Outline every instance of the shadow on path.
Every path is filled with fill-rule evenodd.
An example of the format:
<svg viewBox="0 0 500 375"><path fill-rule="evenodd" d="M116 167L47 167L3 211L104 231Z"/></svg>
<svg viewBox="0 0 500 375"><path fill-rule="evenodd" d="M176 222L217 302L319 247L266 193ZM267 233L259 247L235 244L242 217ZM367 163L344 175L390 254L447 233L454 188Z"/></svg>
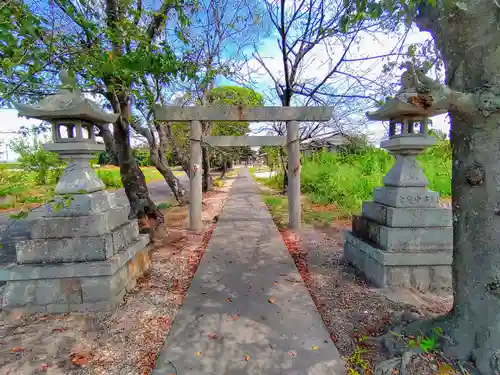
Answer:
<svg viewBox="0 0 500 375"><path fill-rule="evenodd" d="M324 326L320 316L268 211L260 197L258 189L245 168L234 184L199 267L158 359L152 375L246 375L344 375L344 367L337 350Z"/></svg>

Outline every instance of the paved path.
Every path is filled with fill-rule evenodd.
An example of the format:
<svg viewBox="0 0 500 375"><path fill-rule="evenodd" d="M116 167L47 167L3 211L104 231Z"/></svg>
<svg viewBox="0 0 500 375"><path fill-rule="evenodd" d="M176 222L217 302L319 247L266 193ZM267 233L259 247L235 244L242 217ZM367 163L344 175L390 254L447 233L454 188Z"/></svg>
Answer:
<svg viewBox="0 0 500 375"><path fill-rule="evenodd" d="M339 355L324 326L320 316L268 211L259 195L258 189L245 168L235 181L203 258L159 357L153 375L343 375L344 368ZM267 301L271 296L276 300L274 304ZM294 283L286 280L299 280Z"/></svg>

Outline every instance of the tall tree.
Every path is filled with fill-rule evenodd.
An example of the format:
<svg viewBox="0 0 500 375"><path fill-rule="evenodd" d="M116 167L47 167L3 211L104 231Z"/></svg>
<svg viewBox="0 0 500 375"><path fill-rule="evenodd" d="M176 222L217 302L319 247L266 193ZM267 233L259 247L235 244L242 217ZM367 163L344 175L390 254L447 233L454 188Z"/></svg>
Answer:
<svg viewBox="0 0 500 375"><path fill-rule="evenodd" d="M236 86L220 86L212 89L207 95L208 99L212 105L236 105L256 107L264 105L264 98L260 93L248 88ZM189 146L189 124L183 123L170 123L163 125L169 133L170 145L176 149L173 153L181 156L188 154ZM238 122L224 121L222 122L214 122L210 124L211 128L211 134L216 135L225 136L229 135L236 136L242 136L249 132L249 122ZM207 145L208 150L206 151L209 156L216 154L220 157L222 165L238 155L242 151L240 148L222 149L215 149ZM188 165L185 172L189 173Z"/></svg>
<svg viewBox="0 0 500 375"><path fill-rule="evenodd" d="M191 24L176 35L179 37L179 49L185 52L189 60L195 65L199 67L197 74L188 81L174 86L174 90L184 92L183 104L191 104L205 106L212 105L210 93L216 85L216 78L231 77L241 70L245 62L244 51L266 33L266 26L263 15L265 10L263 2L256 0L200 0L198 9L191 18ZM205 191L212 187L210 172L210 153L207 147L203 147L203 187ZM212 130L212 124L205 120L202 124L202 131L205 136L210 134ZM170 130L166 134L173 134Z"/></svg>
<svg viewBox="0 0 500 375"><path fill-rule="evenodd" d="M381 95L388 93L389 87L382 81L376 81L364 76L365 70L356 72L354 67L360 68L360 62L380 59L385 56L376 55L360 58L352 56L355 49L359 44L361 37L381 31L382 20L364 20L351 28L348 33L342 32L341 25L345 11L342 0L308 0L289 3L285 0L266 2L267 16L271 21L277 40L277 48L280 52L280 69L275 69L276 61L263 57L259 51L259 44L255 48L254 57L273 82L274 90L273 94L281 106L304 105L332 105L335 109L334 116L329 123L309 123L301 124L299 136L301 141L332 130L358 130L364 126L365 120L356 115L364 109L368 103L378 102ZM277 122L271 125L270 131L283 136L286 132L286 123ZM310 66L318 59L318 54L329 57L318 72L311 70ZM287 184L286 163L283 150L280 154L283 165L285 189Z"/></svg>
<svg viewBox="0 0 500 375"><path fill-rule="evenodd" d="M25 93L41 93L35 89L51 81L54 71L64 66L75 72L85 88L92 93L104 96L112 110L120 115L111 130L105 127L100 129L100 134L104 139L108 150L116 153L125 190L131 206L130 218L152 217L161 219L161 214L150 198L144 176L133 157L130 142L130 126L134 96L137 92L137 85L144 76L152 75L159 76L166 82L182 70L183 65L164 40L166 23L169 19L180 25L186 25L188 20L184 13L190 6L189 2L164 0L155 10L144 7L142 1L105 0L97 4L89 0L56 0L49 2L31 2L13 1L1 8L1 15L20 14L16 18L18 24L23 24L23 17L35 19L26 27L17 27L14 39L8 37L5 31L0 35L6 43L0 43L0 54L8 56L11 71L18 72L13 81L6 73L2 91L7 92L10 97L19 97L23 100L29 100L33 97Z"/></svg>
<svg viewBox="0 0 500 375"><path fill-rule="evenodd" d="M446 69L445 84L430 80L423 75L423 71L416 69L416 81L427 89L420 95L435 108L448 109L451 120L453 229L454 237L452 270L454 298L452 310L445 316L428 324L426 328L438 324L450 338L444 345L445 354L465 360L472 360L482 375L495 375L500 373L500 237L499 201L500 159L500 62L500 4L493 0L428 1L415 0L403 2L346 2L349 13L345 19L346 29L360 18L367 17L378 18L382 13L391 15L398 21L415 22L420 29L431 33Z"/></svg>

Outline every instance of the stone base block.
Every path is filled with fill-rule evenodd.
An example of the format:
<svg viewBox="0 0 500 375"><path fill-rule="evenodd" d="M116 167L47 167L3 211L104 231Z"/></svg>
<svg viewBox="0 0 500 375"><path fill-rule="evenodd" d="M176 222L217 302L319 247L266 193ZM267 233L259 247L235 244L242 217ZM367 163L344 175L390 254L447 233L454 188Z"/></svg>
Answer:
<svg viewBox="0 0 500 375"><path fill-rule="evenodd" d="M54 203L45 205L34 210L29 215L33 217L53 217L82 216L98 214L108 210L111 208L116 207L117 201L115 194L107 191L99 191L93 193L72 195L71 200L67 200L64 196L57 196L53 197ZM60 209L54 209L58 202L62 203Z"/></svg>
<svg viewBox="0 0 500 375"><path fill-rule="evenodd" d="M377 245L380 249L390 251L395 251L411 253L420 251L447 250L452 250L453 246L453 231L452 227L412 228L394 228L385 226L361 216L353 215L352 222L353 234Z"/></svg>
<svg viewBox="0 0 500 375"><path fill-rule="evenodd" d="M422 291L433 290L449 290L452 286L451 264L452 260L452 250L446 250L422 253L408 253L386 252L379 249L357 237L351 231L345 231L344 259L361 271L374 285L381 288L394 287L415 288Z"/></svg>
<svg viewBox="0 0 500 375"><path fill-rule="evenodd" d="M65 263L54 265L15 265L7 269L3 276L7 280L3 298L2 309L7 311L15 309L23 313L46 312L54 313L59 312L109 310L114 308L122 302L124 294L135 286L136 279L144 273L150 266L150 261L148 251L145 247L149 241L149 236L140 236L138 241L128 248L119 252L108 260L103 261L80 263Z"/></svg>
<svg viewBox="0 0 500 375"><path fill-rule="evenodd" d="M139 231L137 221L133 220L128 222L120 227L115 229L110 233L98 236L86 237L77 237L42 239L35 239L23 241L19 241L16 245L16 249L17 263L21 264L42 263L56 263L73 262L100 261L108 259L137 239L139 235Z"/></svg>
<svg viewBox="0 0 500 375"><path fill-rule="evenodd" d="M452 227L452 210L448 208L444 208L438 207L434 208L411 208L403 207L399 208L387 206L371 201L364 201L362 208L362 215L367 218L380 224L388 227L411 228L442 227Z"/></svg>
<svg viewBox="0 0 500 375"><path fill-rule="evenodd" d="M110 232L128 222L129 206L123 205L115 207L103 212L84 216L42 217L31 220L28 220L31 239L49 239L73 237L87 237L98 236L110 233Z"/></svg>
<svg viewBox="0 0 500 375"><path fill-rule="evenodd" d="M427 207L439 207L439 193L431 191L425 188L419 187L401 187L386 186L375 189L373 201L386 205L394 207L409 207L413 208L420 207L426 208Z"/></svg>

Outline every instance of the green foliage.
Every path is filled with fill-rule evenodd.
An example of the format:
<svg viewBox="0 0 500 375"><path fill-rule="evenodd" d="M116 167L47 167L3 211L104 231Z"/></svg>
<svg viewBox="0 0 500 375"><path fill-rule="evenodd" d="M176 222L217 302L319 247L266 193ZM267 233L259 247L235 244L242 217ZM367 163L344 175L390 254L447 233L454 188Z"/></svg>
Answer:
<svg viewBox="0 0 500 375"><path fill-rule="evenodd" d="M106 152L104 151L99 154L97 162L100 165L108 165L113 163L113 157Z"/></svg>
<svg viewBox="0 0 500 375"><path fill-rule="evenodd" d="M258 107L264 105L264 98L260 93L248 88L236 86L220 86L214 88L210 91L208 100L213 105L224 105L239 106ZM211 135L222 136L230 135L235 136L240 136L245 134L249 131L249 126L248 122L213 122Z"/></svg>
<svg viewBox="0 0 500 375"><path fill-rule="evenodd" d="M428 337L420 333L417 337L409 339L408 344L409 348L414 348L418 347L425 353L432 353L438 351L440 347L439 340L443 335L442 329L438 327L435 327L432 332L431 336Z"/></svg>
<svg viewBox="0 0 500 375"><path fill-rule="evenodd" d="M347 373L349 375L355 375L366 374L371 373L370 365L368 361L362 357L371 350L363 348L357 345L354 351L351 355L347 357L346 361L348 366Z"/></svg>
<svg viewBox="0 0 500 375"><path fill-rule="evenodd" d="M134 149L133 152L137 165L142 166L151 166L149 150L145 149Z"/></svg>
<svg viewBox="0 0 500 375"><path fill-rule="evenodd" d="M264 146L259 149L259 153L260 155L264 155L265 154L266 165L273 171L279 169L277 168L281 165L280 156L280 147L274 146Z"/></svg>
<svg viewBox="0 0 500 375"><path fill-rule="evenodd" d="M36 172L35 183L38 185L46 185L50 183L56 183L61 175L61 169L64 164L55 153L47 151L39 143L31 144L21 137L11 142L10 148L19 155L18 161L20 164L21 168L27 172Z"/></svg>
<svg viewBox="0 0 500 375"><path fill-rule="evenodd" d="M106 170L102 170L98 169L96 172L99 178L103 181L106 186L106 188L122 188L123 186L122 181L120 175L117 171Z"/></svg>
<svg viewBox="0 0 500 375"><path fill-rule="evenodd" d="M11 195L15 195L23 193L27 188L29 183L27 174L23 172L14 171L10 171L6 169L0 169L0 197L5 197Z"/></svg>
<svg viewBox="0 0 500 375"><path fill-rule="evenodd" d="M169 208L173 205L167 202L161 202L163 203L159 203L157 206L159 209L164 210Z"/></svg>
<svg viewBox="0 0 500 375"><path fill-rule="evenodd" d="M167 42L165 24L168 18L176 18L175 27L182 28L190 22L186 14L195 4L190 1L173 0L164 4L162 10L143 6L134 1L120 2L120 10L107 12L101 7L96 7L92 1L81 0L74 3L67 1L57 1L50 7L41 7L32 2L8 1L0 6L0 87L4 106L11 99L30 101L38 99L33 94L53 89L57 82L53 73L62 67L72 71L87 89L104 89L108 93L134 95L139 99L154 103L154 98L139 89L139 85L146 76L154 76L160 83L167 83L176 78L184 79L195 74L196 66L175 53ZM63 19L57 15L64 14Z"/></svg>
<svg viewBox="0 0 500 375"><path fill-rule="evenodd" d="M334 153L323 151L302 159L301 180L301 191L307 194L312 203L321 204L333 204L341 215L350 215L359 211L363 201L372 199L374 189L382 184L383 178L392 166L394 162L393 157L382 149L371 147L359 148L355 153L340 152ZM449 141L440 141L418 158L429 181L429 188L440 193L441 197L451 197L451 149ZM265 181L266 185L278 189L282 189L283 173L281 171Z"/></svg>

